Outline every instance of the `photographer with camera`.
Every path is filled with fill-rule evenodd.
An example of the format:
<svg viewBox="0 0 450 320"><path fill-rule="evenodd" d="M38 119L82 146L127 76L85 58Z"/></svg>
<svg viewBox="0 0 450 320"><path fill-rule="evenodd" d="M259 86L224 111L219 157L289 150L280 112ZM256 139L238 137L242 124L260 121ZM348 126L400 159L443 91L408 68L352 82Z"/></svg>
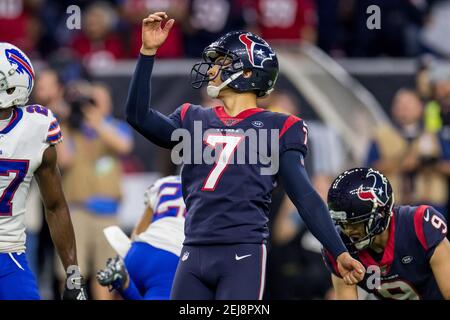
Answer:
<svg viewBox="0 0 450 320"><path fill-rule="evenodd" d="M367 156L366 166L375 168L387 176L392 185L396 199L397 204L425 204L432 205L440 212L446 216L446 206L448 195L447 177L450 176L450 147L447 141L442 139L440 135L426 130L423 124L423 105L417 94L412 90L400 89L394 97L392 107L392 114L394 126L382 126L377 128Z"/></svg>
<svg viewBox="0 0 450 320"><path fill-rule="evenodd" d="M91 296L95 299L108 299L113 298L107 289L98 285L93 276L98 269L102 268L104 261L114 253L104 238L102 230L108 226L117 224L117 214L121 198L121 181L122 177L120 157L130 153L133 146L132 133L127 124L111 116L112 100L108 88L102 84L78 83L67 88L66 98L70 105L71 113L68 119L65 137L65 150L67 162L64 168L63 182L71 212L77 241L79 261L80 266L85 273L87 277L91 276Z"/></svg>

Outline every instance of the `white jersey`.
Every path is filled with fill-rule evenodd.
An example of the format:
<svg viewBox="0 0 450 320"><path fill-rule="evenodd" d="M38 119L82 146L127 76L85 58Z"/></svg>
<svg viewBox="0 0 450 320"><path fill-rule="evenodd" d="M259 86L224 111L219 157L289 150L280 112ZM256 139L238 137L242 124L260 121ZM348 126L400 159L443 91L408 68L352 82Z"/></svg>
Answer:
<svg viewBox="0 0 450 320"><path fill-rule="evenodd" d="M49 146L60 142L62 138L59 124L50 110L38 105L15 107L11 119L6 127L0 130L0 252L16 252L25 250L25 217L26 199L28 195L31 181L36 170L41 164L44 151Z"/></svg>
<svg viewBox="0 0 450 320"><path fill-rule="evenodd" d="M145 242L153 246L173 253L180 256L184 239L184 226L186 209L182 195L181 184L181 180L179 176L169 176L158 180L146 191L145 196L146 207L150 207L153 211L153 218L152 222L146 230L135 237L135 241Z"/></svg>

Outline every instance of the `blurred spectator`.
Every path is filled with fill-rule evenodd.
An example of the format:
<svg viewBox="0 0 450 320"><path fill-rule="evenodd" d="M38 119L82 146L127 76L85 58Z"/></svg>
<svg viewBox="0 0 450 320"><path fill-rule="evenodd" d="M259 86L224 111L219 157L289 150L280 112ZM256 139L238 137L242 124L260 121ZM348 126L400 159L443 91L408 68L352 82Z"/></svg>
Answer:
<svg viewBox="0 0 450 320"><path fill-rule="evenodd" d="M314 0L244 0L246 9L247 21L253 30L260 34L264 39L270 43L289 44L298 44L300 40L311 43L316 43L317 39L317 15Z"/></svg>
<svg viewBox="0 0 450 320"><path fill-rule="evenodd" d="M188 17L183 21L185 54L189 57L200 58L204 48L224 34L230 31L246 29L242 8L240 0L188 0Z"/></svg>
<svg viewBox="0 0 450 320"><path fill-rule="evenodd" d="M121 7L122 14L125 19L130 25L131 31L131 35L129 39L130 51L130 57L135 59L138 55L142 44L141 35L141 30L142 20L152 12L165 11L169 17L175 19L176 23L172 28L167 39L164 43L158 50L158 58L178 58L183 56L183 42L182 27L183 21L187 19L186 14L186 0L123 0Z"/></svg>
<svg viewBox="0 0 450 320"><path fill-rule="evenodd" d="M415 91L400 89L394 98L392 106L392 115L395 126L380 126L376 131L368 153L366 165L378 169L386 175L392 184L396 199L396 203L401 204L409 203L414 204L422 203L431 205L444 214L448 196L447 183L446 179L449 174L450 158L448 143L436 134L425 130L422 119L423 111L422 103Z"/></svg>
<svg viewBox="0 0 450 320"><path fill-rule="evenodd" d="M65 134L65 141L69 146L68 151L72 159L64 169L63 183L67 200L70 207L77 241L78 259L81 269L86 276L91 278L91 287L93 299L106 299L111 297L107 289L98 285L95 279L95 272L102 267L107 258L115 254L103 235L103 228L118 223L116 218L121 197L121 186L122 176L119 156L129 153L133 146L131 131L125 123L111 117L112 103L110 93L106 87L100 84L95 84L91 87L78 85L69 88L71 108L71 115L68 122L69 127Z"/></svg>
<svg viewBox="0 0 450 320"><path fill-rule="evenodd" d="M403 56L413 56L419 54L419 30L425 22L429 11L429 1L425 0L412 1L398 0L346 0L347 3L353 2L354 6L353 15L354 27L350 32L354 34L353 41L348 44L347 51L349 55L370 57L383 55L387 55L396 57ZM373 4L379 7L380 29L369 29L367 26L367 21L371 13L367 14L367 8Z"/></svg>
<svg viewBox="0 0 450 320"><path fill-rule="evenodd" d="M113 30L117 21L117 13L110 5L104 2L95 2L83 12L82 21L82 29L74 38L71 43L71 47L83 60L88 69L92 70L106 67L116 60L125 58L125 51L121 40Z"/></svg>
<svg viewBox="0 0 450 320"><path fill-rule="evenodd" d="M273 112L278 112L287 114L298 115L300 109L299 105L299 101L290 93L279 90L272 92L269 96L263 98L258 101L258 105L263 108L266 108Z"/></svg>
<svg viewBox="0 0 450 320"><path fill-rule="evenodd" d="M430 67L428 72L431 89L431 101L426 105L425 112L425 124L428 131L437 132L447 126L450 126L450 66L441 62L435 62Z"/></svg>
<svg viewBox="0 0 450 320"><path fill-rule="evenodd" d="M59 120L60 124L64 122L68 118L70 110L68 105L64 99L64 87L56 71L52 69L41 70L36 80L36 83L33 92L33 96L34 100L39 104L44 106L51 110Z"/></svg>
<svg viewBox="0 0 450 320"><path fill-rule="evenodd" d="M440 1L434 5L430 13L430 17L421 32L418 32L420 39L421 43L427 50L439 55L447 57L450 57L450 42L448 38L448 35L450 31L450 26L448 22L449 17L450 13L450 1Z"/></svg>
<svg viewBox="0 0 450 320"><path fill-rule="evenodd" d="M37 78L33 92L33 98L35 102L51 110L57 118L64 136L67 130L67 123L70 113L70 108L64 98L64 86L56 70L50 69L45 69L40 72ZM57 145L56 148L58 155L58 164L63 170L71 160L70 153L67 152L68 144L63 142Z"/></svg>
<svg viewBox="0 0 450 320"><path fill-rule="evenodd" d="M431 72L432 66L436 63L434 57L429 54L425 54L420 57L418 61L418 67L416 73L415 80L416 86L416 90L422 101L426 102L432 99L432 93ZM426 117L426 110L425 115Z"/></svg>
<svg viewBox="0 0 450 320"><path fill-rule="evenodd" d="M20 48L29 55L34 56L36 55L39 45L42 29L41 23L38 15L39 9L43 2L42 0L0 0L0 41L12 43Z"/></svg>
<svg viewBox="0 0 450 320"><path fill-rule="evenodd" d="M57 51L53 53L45 60L46 64L58 73L58 77L61 83L65 84L83 79L86 80L91 80L91 76L88 69L83 65L82 61L78 59L78 55L74 51L67 47L62 47Z"/></svg>
<svg viewBox="0 0 450 320"><path fill-rule="evenodd" d="M67 25L68 19L75 11L67 11L68 8L74 5L78 6L83 14L88 7L99 0L75 0L77 1L69 0L41 0L45 4L41 7L40 18L45 30L44 35L47 42L52 41L57 42L59 45L51 51L57 51L62 46L68 45L73 37L78 31L73 29L68 29ZM120 0L100 0L104 3L108 3L115 8Z"/></svg>

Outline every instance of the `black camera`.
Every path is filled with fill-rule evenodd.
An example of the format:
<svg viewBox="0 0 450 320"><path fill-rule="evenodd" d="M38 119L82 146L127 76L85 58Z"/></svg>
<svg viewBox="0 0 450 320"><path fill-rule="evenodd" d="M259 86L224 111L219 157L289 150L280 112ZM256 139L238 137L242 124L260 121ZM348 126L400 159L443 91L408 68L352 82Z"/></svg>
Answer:
<svg viewBox="0 0 450 320"><path fill-rule="evenodd" d="M70 115L67 122L70 128L78 130L80 129L84 119L83 109L94 107L96 104L93 98L85 93L83 94L76 84L72 86L68 86L66 90L65 97L66 102L70 105Z"/></svg>
<svg viewBox="0 0 450 320"><path fill-rule="evenodd" d="M73 129L79 129L81 126L84 119L84 116L83 109L95 106L95 101L90 97L84 96L80 96L79 98L70 103L70 107L71 111L68 121L69 126Z"/></svg>

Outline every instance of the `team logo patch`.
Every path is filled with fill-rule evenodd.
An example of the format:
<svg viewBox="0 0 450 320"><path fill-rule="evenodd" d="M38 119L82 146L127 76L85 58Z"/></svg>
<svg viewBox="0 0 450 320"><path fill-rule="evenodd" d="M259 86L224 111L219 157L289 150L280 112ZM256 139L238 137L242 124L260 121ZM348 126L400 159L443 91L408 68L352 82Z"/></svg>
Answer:
<svg viewBox="0 0 450 320"><path fill-rule="evenodd" d="M240 122L242 120L240 119L229 119L225 120L225 125L228 126L232 126Z"/></svg>
<svg viewBox="0 0 450 320"><path fill-rule="evenodd" d="M253 126L260 128L264 126L263 122L261 121L253 121L251 122Z"/></svg>
<svg viewBox="0 0 450 320"><path fill-rule="evenodd" d="M22 53L15 49L6 49L5 52L6 57L8 61L11 65L17 65L16 72L20 74L25 74L27 75L29 79L28 84L28 90L30 90L32 85L32 80L34 80L35 76L31 65L28 61L27 59Z"/></svg>
<svg viewBox="0 0 450 320"><path fill-rule="evenodd" d="M186 261L188 259L189 255L189 251L186 251L183 255L181 260L184 261Z"/></svg>
<svg viewBox="0 0 450 320"><path fill-rule="evenodd" d="M380 179L379 175L375 174L373 170L370 170L366 177L373 177L374 183L371 188L365 188L361 185L357 191L358 198L364 201L371 201L378 204L383 206L387 204L389 200L387 189L387 182L385 178Z"/></svg>
<svg viewBox="0 0 450 320"><path fill-rule="evenodd" d="M263 68L263 65L266 60L273 60L275 54L272 50L267 44L256 41L250 38L249 34L241 34L238 39L245 45L249 60L254 67Z"/></svg>
<svg viewBox="0 0 450 320"><path fill-rule="evenodd" d="M411 256L404 256L401 261L402 261L402 264L408 264L412 262L413 261L413 257Z"/></svg>

